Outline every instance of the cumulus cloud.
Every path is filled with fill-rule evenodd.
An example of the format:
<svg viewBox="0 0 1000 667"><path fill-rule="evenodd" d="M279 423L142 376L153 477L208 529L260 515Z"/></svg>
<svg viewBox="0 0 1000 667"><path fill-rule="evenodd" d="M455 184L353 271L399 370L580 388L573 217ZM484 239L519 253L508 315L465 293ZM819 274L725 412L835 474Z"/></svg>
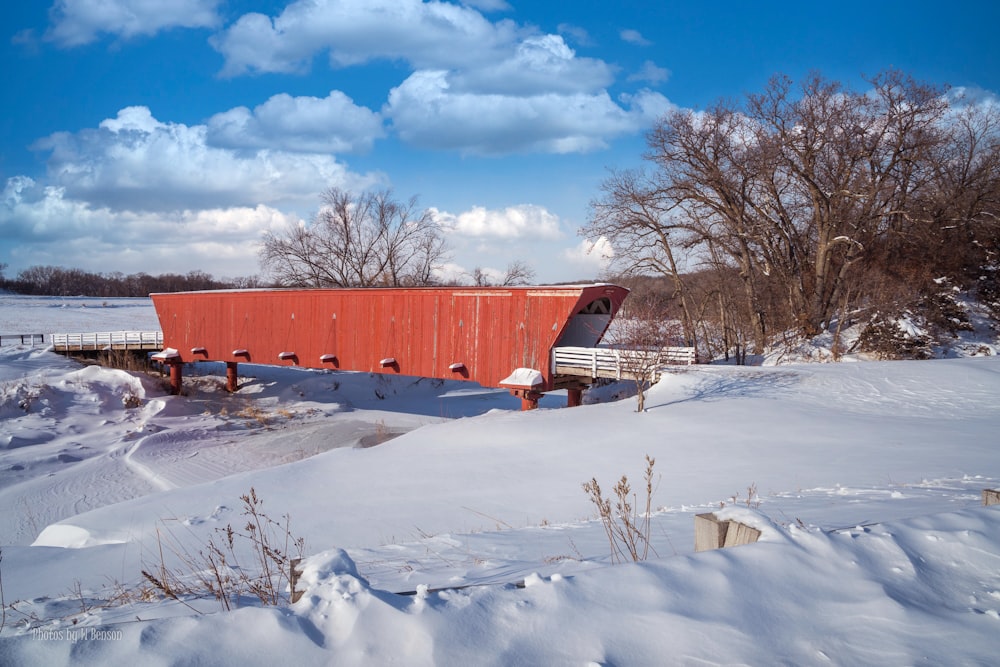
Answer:
<svg viewBox="0 0 1000 667"><path fill-rule="evenodd" d="M622 98L629 108L617 105L605 91L567 94L549 93L521 96L455 91L446 71L418 71L391 92L382 113L390 118L394 129L404 141L423 148L453 149L472 154L503 154L531 152L563 153L584 152L604 148L612 137L642 130L670 106L669 100L657 93L646 91Z"/></svg>
<svg viewBox="0 0 1000 667"><path fill-rule="evenodd" d="M464 284L468 283L470 273L468 269L458 264L449 262L437 266L432 272L433 278L442 284Z"/></svg>
<svg viewBox="0 0 1000 667"><path fill-rule="evenodd" d="M653 61L647 60L643 64L639 70L628 77L628 81L644 81L653 84L660 84L666 82L669 78L671 73L669 69L658 67Z"/></svg>
<svg viewBox="0 0 1000 667"><path fill-rule="evenodd" d="M69 197L116 210L175 210L182 201L187 208L202 208L244 206L256 204L314 206L318 192L332 185L353 189L363 189L377 183L378 176L353 174L329 155L272 150L240 151L210 146L207 126L160 122L145 106L123 108L115 118L105 120L95 129L86 129L75 133L59 132L35 143L35 149L49 152L48 174L53 185L64 188Z"/></svg>
<svg viewBox="0 0 1000 667"><path fill-rule="evenodd" d="M962 109L969 106L986 108L1000 108L1000 97L994 92L979 87L961 86L951 87L944 95L944 98L949 104L952 109Z"/></svg>
<svg viewBox="0 0 1000 667"><path fill-rule="evenodd" d="M557 26L557 30L559 34L567 36L578 45L583 46L593 46L593 41L590 35L586 29L576 25L567 23L562 23Z"/></svg>
<svg viewBox="0 0 1000 667"><path fill-rule="evenodd" d="M277 94L252 110L245 107L237 107L215 115L207 123L207 139L209 144L218 147L240 149L271 149L298 152L328 153L363 152L370 150L375 140L385 135L381 117L369 109L355 105L351 98L339 91L331 91L327 98L295 97L285 94Z"/></svg>
<svg viewBox="0 0 1000 667"><path fill-rule="evenodd" d="M402 61L414 71L391 91L381 113L401 139L418 147L460 151L466 154L567 153L603 150L614 137L644 130L657 115L647 113L652 107L667 108L667 100L644 91L615 101L606 92L615 79L615 68L602 60L578 56L559 34L540 34L536 28L520 26L509 20L489 21L475 8L500 7L499 3L482 1L463 4L414 0L296 0L274 17L254 13L242 15L232 26L212 39L212 44L226 58L222 74L232 76L255 72L297 72L307 70L318 53L328 53L332 67L358 65L377 59ZM364 151L376 135L376 118L334 93L324 100L279 96L253 110L237 108L216 116L208 123L213 145L237 148L271 145L284 150ZM352 112L330 133L323 135L321 118L329 119L335 106ZM659 84L668 73L649 62L640 73L641 80ZM560 27L564 32L578 34L569 26Z"/></svg>
<svg viewBox="0 0 1000 667"><path fill-rule="evenodd" d="M568 47L560 35L540 35L526 38L518 44L510 56L497 62L473 68L468 68L452 73L449 77L449 84L453 91L523 96L544 93L563 94L593 91L606 87L614 80L610 66L599 60L577 57L574 51Z"/></svg>
<svg viewBox="0 0 1000 667"><path fill-rule="evenodd" d="M620 31L619 35L622 40L626 42L640 46L648 46L653 44L643 36L638 30L630 29L624 29Z"/></svg>
<svg viewBox="0 0 1000 667"><path fill-rule="evenodd" d="M502 239L508 240L525 238L534 239L559 239L562 235L559 218L542 207L531 205L519 205L505 208L501 210L491 210L484 207L475 207L458 215L431 209L438 223L448 232L468 237Z"/></svg>
<svg viewBox="0 0 1000 667"><path fill-rule="evenodd" d="M585 267L599 273L607 269L614 257L614 250L609 240L602 236L596 240L584 239L577 245L563 251L562 257L577 266Z"/></svg>
<svg viewBox="0 0 1000 667"><path fill-rule="evenodd" d="M225 58L223 76L233 76L253 72L300 72L308 68L315 54L326 51L333 66L341 67L363 63L375 59L403 60L419 68L457 67L494 61L514 44L519 30L507 19L493 24L474 8L441 2L426 3L419 0L299 0L288 5L276 18L257 13L245 14L224 32L212 38L211 43Z"/></svg>
<svg viewBox="0 0 1000 667"><path fill-rule="evenodd" d="M504 0L463 0L462 4L482 11L509 11L511 8L509 4Z"/></svg>
<svg viewBox="0 0 1000 667"><path fill-rule="evenodd" d="M217 276L247 275L257 272L257 253L263 232L299 222L298 217L264 205L196 210L186 209L160 212L121 210L93 206L85 202L68 198L64 188L42 185L24 175L7 180L0 202L0 236L9 256L23 266L57 264L104 273L111 267L117 271L155 273L205 270Z"/></svg>
<svg viewBox="0 0 1000 667"><path fill-rule="evenodd" d="M147 0L57 0L49 12L51 23L46 38L64 47L74 47L95 41L101 33L120 36L124 38L155 34L163 30L176 27L193 28L207 28L216 26L221 22L216 9L222 0L171 0L167 2L151 2Z"/></svg>

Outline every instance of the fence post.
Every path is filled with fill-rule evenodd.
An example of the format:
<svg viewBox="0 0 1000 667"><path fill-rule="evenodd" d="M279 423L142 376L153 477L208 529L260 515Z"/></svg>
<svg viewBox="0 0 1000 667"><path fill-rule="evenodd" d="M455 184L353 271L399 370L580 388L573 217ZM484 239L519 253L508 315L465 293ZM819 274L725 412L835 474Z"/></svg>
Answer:
<svg viewBox="0 0 1000 667"><path fill-rule="evenodd" d="M738 546L757 542L761 534L759 530L732 520L719 520L713 512L695 515L695 552L734 546Z"/></svg>
<svg viewBox="0 0 1000 667"><path fill-rule="evenodd" d="M302 576L302 572L299 568L302 558L292 558L289 563L289 575L290 597L290 602L293 604L299 601L304 593L304 591L298 591L297 588L298 579Z"/></svg>

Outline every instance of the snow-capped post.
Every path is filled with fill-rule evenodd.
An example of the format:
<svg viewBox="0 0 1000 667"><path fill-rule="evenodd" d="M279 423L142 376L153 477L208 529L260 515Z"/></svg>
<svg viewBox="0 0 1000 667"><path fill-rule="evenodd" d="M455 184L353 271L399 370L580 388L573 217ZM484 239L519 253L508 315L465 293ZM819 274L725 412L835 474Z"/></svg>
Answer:
<svg viewBox="0 0 1000 667"><path fill-rule="evenodd" d="M171 395L180 395L182 386L182 368L183 362L180 355L176 349L170 348L165 348L160 352L150 355L152 359L168 366L170 370L170 391Z"/></svg>
<svg viewBox="0 0 1000 667"><path fill-rule="evenodd" d="M695 515L695 552L755 543L762 534L759 530L732 520L720 520L713 512Z"/></svg>
<svg viewBox="0 0 1000 667"><path fill-rule="evenodd" d="M988 506L1000 504L1000 490L983 489L982 493L983 505Z"/></svg>
<svg viewBox="0 0 1000 667"><path fill-rule="evenodd" d="M508 377L498 383L500 387L509 389L510 393L522 399L522 411L532 410L538 408L538 402L543 395L544 379L540 371L529 368L518 368Z"/></svg>

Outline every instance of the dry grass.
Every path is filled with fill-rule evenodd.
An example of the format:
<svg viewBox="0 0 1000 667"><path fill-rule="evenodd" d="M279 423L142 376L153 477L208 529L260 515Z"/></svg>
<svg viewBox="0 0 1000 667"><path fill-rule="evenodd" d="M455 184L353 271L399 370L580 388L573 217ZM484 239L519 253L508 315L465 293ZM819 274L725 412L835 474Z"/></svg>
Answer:
<svg viewBox="0 0 1000 667"><path fill-rule="evenodd" d="M136 372L149 373L152 369L148 361L145 351L119 350L107 350L100 353L97 360L100 365L105 367L132 372Z"/></svg>
<svg viewBox="0 0 1000 667"><path fill-rule="evenodd" d="M604 497L600 486L595 477L583 485L583 489L597 509L608 538L612 562L617 563L630 559L634 561L646 560L651 549L649 537L652 507L654 459L646 455L646 468L644 473L645 489L645 506L643 514L637 512L638 501L637 495L633 494L627 476L623 475L613 488L614 500L609 497Z"/></svg>
<svg viewBox="0 0 1000 667"><path fill-rule="evenodd" d="M238 417L249 420L256 420L260 425L265 426L269 424L270 419L267 413L262 409L254 405L247 405L234 414Z"/></svg>
<svg viewBox="0 0 1000 667"><path fill-rule="evenodd" d="M737 493L730 496L730 504L745 504L747 508L758 510L762 502L759 496L756 483L751 483L747 488L745 497L743 498ZM719 507L725 507L727 502L721 501Z"/></svg>
<svg viewBox="0 0 1000 667"><path fill-rule="evenodd" d="M293 567L303 555L304 539L291 537L290 518L287 514L275 521L263 511L263 502L252 487L249 493L241 496L246 523L240 531L229 525L218 530L203 548L192 554L169 534L165 537L158 532L158 564L142 570L143 577L163 596L186 604L185 599L210 596L218 600L225 611L240 605L240 599L247 596L254 597L263 605L277 605L289 599L284 593L285 584L293 584ZM163 550L165 539L168 549L183 563L184 571L167 568ZM290 555L294 548L297 556Z"/></svg>

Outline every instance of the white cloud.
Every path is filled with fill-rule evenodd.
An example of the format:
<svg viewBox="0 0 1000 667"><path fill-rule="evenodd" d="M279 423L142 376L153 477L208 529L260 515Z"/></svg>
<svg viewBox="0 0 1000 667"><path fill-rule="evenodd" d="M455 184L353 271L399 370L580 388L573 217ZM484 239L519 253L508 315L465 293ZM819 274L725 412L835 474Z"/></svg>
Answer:
<svg viewBox="0 0 1000 667"><path fill-rule="evenodd" d="M575 265L589 269L599 273L607 269L614 257L614 250L607 238L602 236L595 241L584 239L576 246L564 250L562 254L563 258Z"/></svg>
<svg viewBox="0 0 1000 667"><path fill-rule="evenodd" d="M237 107L213 116L207 122L209 144L217 147L241 149L271 149L298 152L329 153L362 152L370 150L375 139L385 135L381 117L369 109L355 105L351 99L340 91L331 91L327 98L295 97L285 94L275 95L251 111L245 107Z"/></svg>
<svg viewBox="0 0 1000 667"><path fill-rule="evenodd" d="M193 28L206 28L218 25L220 20L216 10L221 0L172 0L165 2L146 0L57 0L49 12L52 24L45 37L65 47L79 46L95 41L102 32L127 38L143 35L152 35L162 30L176 27Z"/></svg>
<svg viewBox="0 0 1000 667"><path fill-rule="evenodd" d="M630 29L622 29L619 34L622 40L629 43L641 46L648 46L653 44L643 36L638 30Z"/></svg>
<svg viewBox="0 0 1000 667"><path fill-rule="evenodd" d="M413 0L300 0L289 5L277 16L272 18L258 13L245 14L224 32L212 38L211 43L225 58L223 76L233 76L253 72L300 72L307 68L316 53L327 51L332 65L341 67L363 63L375 59L405 60L417 67L458 67L495 61L515 43L518 31L511 21L490 22L474 9L448 3Z"/></svg>
<svg viewBox="0 0 1000 667"><path fill-rule="evenodd" d="M991 109L996 110L1000 109L1000 97L997 93L977 87L957 86L948 90L943 96L949 105L952 112L970 107L980 107L985 110Z"/></svg>
<svg viewBox="0 0 1000 667"><path fill-rule="evenodd" d="M404 141L423 148L454 149L473 154L505 154L523 152L570 153L590 151L605 147L612 137L642 130L656 117L655 110L669 108L670 104L662 95L647 91L625 98L630 108L624 109L611 100L606 92L565 94L549 93L526 96L472 93L453 90L448 73L443 71L418 71L391 92L383 114L392 120L393 128Z"/></svg>
<svg viewBox="0 0 1000 667"><path fill-rule="evenodd" d="M457 215L432 209L438 223L449 232L466 237L503 239L507 240L527 238L538 239L557 239L562 237L559 218L542 207L526 204L498 210L490 210L483 207L476 207Z"/></svg>
<svg viewBox="0 0 1000 667"><path fill-rule="evenodd" d="M0 230L6 255L23 267L48 264L62 265L97 272L115 271L156 273L204 270L217 276L251 275L258 272L257 253L262 232L298 222L298 217L267 206L149 212L125 210L117 211L68 198L63 188L40 185L30 178L19 176L7 180L0 203Z"/></svg>
<svg viewBox="0 0 1000 667"><path fill-rule="evenodd" d="M319 192L332 185L353 189L362 189L378 183L378 176L353 174L329 155L294 153L275 150L237 151L208 145L206 126L159 122L147 107L122 108L115 118L104 120L97 129L86 129L76 133L57 133L35 143L35 149L49 151L48 174L53 184L63 188L70 198L117 210L174 210L181 205L194 209L239 206L254 206L258 203L315 208Z"/></svg>
<svg viewBox="0 0 1000 667"><path fill-rule="evenodd" d="M613 80L612 70L604 61L577 57L573 50L568 47L561 36L554 35L531 36L520 42L509 58L475 68L467 68L450 74L449 81L451 88L458 92L491 93L522 96L547 93L562 94L599 90L609 85Z"/></svg>
<svg viewBox="0 0 1000 667"><path fill-rule="evenodd" d="M434 279L443 284L468 284L470 273L465 267L455 263L444 263L436 268L433 272Z"/></svg>
<svg viewBox="0 0 1000 667"><path fill-rule="evenodd" d="M578 45L583 46L592 46L594 42L586 29L579 26L567 23L562 23L557 26L557 30L559 34L567 36Z"/></svg>
<svg viewBox="0 0 1000 667"><path fill-rule="evenodd" d="M628 81L645 81L654 84L658 84L666 82L669 78L671 74L670 70L663 68L657 66L653 61L647 60L643 64L639 70L628 77Z"/></svg>
<svg viewBox="0 0 1000 667"><path fill-rule="evenodd" d="M614 137L645 130L656 116L647 112L654 106L667 109L667 99L645 91L615 102L606 91L615 79L615 68L602 60L577 56L561 35L549 34L505 20L491 22L474 8L500 6L494 2L475 2L473 6L415 0L297 0L274 17L247 13L211 41L226 59L222 74L232 76L254 72L295 72L307 70L316 54L327 52L334 68L357 65L376 59L400 60L415 71L391 91L381 113L401 139L417 147L459 151L466 154L557 153L587 152L605 148ZM280 96L251 111L240 107L215 116L209 123L212 144L229 147L260 147L268 145L287 150L364 151L375 135L375 119L348 99L332 95L323 101ZM324 134L321 121L337 105L352 112L343 124ZM662 82L667 72L650 63L640 72L645 81ZM315 124L299 123L299 114Z"/></svg>
<svg viewBox="0 0 1000 667"><path fill-rule="evenodd" d="M511 10L510 5L504 0L463 0L461 4L483 11L507 11Z"/></svg>

